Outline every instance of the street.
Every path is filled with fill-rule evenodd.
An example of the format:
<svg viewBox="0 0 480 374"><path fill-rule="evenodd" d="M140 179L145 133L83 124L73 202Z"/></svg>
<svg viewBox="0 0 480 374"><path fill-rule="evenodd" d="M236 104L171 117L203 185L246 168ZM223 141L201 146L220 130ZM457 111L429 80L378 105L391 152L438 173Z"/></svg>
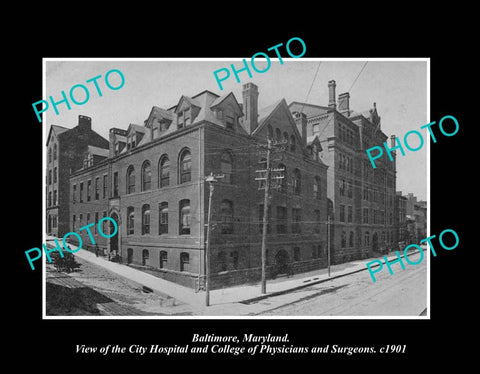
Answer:
<svg viewBox="0 0 480 374"><path fill-rule="evenodd" d="M374 284L367 269L335 278L338 273L333 272L331 281L324 277L319 283L298 287L306 278L301 278L301 274L296 274L295 288L275 293L258 298L259 285L254 285L255 297L246 297L237 301L230 301L223 297L230 293L239 294L247 292L251 285L240 286L235 288L215 291L214 303L209 307L205 307L203 303L204 293L195 294L193 290L187 290L192 296L185 302L179 301L175 294L149 293L142 292L141 286L116 273L76 256L76 260L80 265L79 269L71 273L57 273L50 264L47 274L47 305L51 306L49 315L114 315L189 316L278 316L282 317L311 316L417 316L426 314L427 302L427 272L426 259L416 266L406 264L404 271L398 263L391 264L394 274L390 275L385 264L383 270L375 274L377 280ZM267 281L267 290L271 290L275 282L285 284L292 281L295 277ZM409 255L411 262L417 261L419 253ZM108 261L101 260L98 264L111 265ZM353 263L339 266L345 268L351 267ZM363 261L360 266L351 269L363 269ZM72 310L72 303L78 306ZM322 279L318 275L312 279Z"/></svg>
<svg viewBox="0 0 480 374"><path fill-rule="evenodd" d="M426 259L416 266L406 265L404 271L399 264L392 264L394 274L390 275L385 265L383 271L376 274L377 282L373 283L367 271L360 272L306 288L289 294L278 296L278 300L266 299L260 303L271 303L271 307L255 314L260 315L291 316L417 316L424 311L427 305L427 270ZM409 256L412 261L417 261L419 254Z"/></svg>

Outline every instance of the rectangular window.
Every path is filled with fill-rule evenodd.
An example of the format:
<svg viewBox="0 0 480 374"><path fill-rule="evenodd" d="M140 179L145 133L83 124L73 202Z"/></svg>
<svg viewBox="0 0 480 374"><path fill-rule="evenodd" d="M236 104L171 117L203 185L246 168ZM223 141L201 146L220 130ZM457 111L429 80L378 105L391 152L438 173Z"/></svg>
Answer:
<svg viewBox="0 0 480 374"><path fill-rule="evenodd" d="M297 208L292 208L292 233L301 233L301 209Z"/></svg>
<svg viewBox="0 0 480 374"><path fill-rule="evenodd" d="M97 225L99 221L99 212L95 212L95 218L94 233L97 234Z"/></svg>
<svg viewBox="0 0 480 374"><path fill-rule="evenodd" d="M72 203L75 204L76 202L76 193L77 185L75 184L73 184L72 197Z"/></svg>
<svg viewBox="0 0 480 374"><path fill-rule="evenodd" d="M103 220L102 223L102 232L106 234L107 234L106 226L107 222L107 220ZM106 216L106 211L103 211L102 216L102 218L105 218Z"/></svg>
<svg viewBox="0 0 480 374"><path fill-rule="evenodd" d="M90 193L91 187L91 180L88 180L87 183L87 201L90 201L91 199Z"/></svg>
<svg viewBox="0 0 480 374"><path fill-rule="evenodd" d="M287 208L282 206L277 206L277 233L282 234L288 233L287 232Z"/></svg>
<svg viewBox="0 0 480 374"><path fill-rule="evenodd" d="M52 194L51 190L48 194L48 206L50 207L52 204Z"/></svg>
<svg viewBox="0 0 480 374"><path fill-rule="evenodd" d="M319 135L320 129L320 125L317 123L312 126L312 135L314 136Z"/></svg>
<svg viewBox="0 0 480 374"><path fill-rule="evenodd" d="M54 206L57 205L57 192L55 189L53 192L53 204Z"/></svg>
<svg viewBox="0 0 480 374"><path fill-rule="evenodd" d="M344 205L340 205L339 207L340 211L340 219L339 217L340 222L345 222L345 207Z"/></svg>
<svg viewBox="0 0 480 374"><path fill-rule="evenodd" d="M56 183L57 181L57 168L56 166L53 170L53 183Z"/></svg>
<svg viewBox="0 0 480 374"><path fill-rule="evenodd" d="M75 213L72 217L72 231L76 231L76 216Z"/></svg>
<svg viewBox="0 0 480 374"><path fill-rule="evenodd" d="M353 221L353 208L352 206L348 206L347 209L347 221L348 223L352 223Z"/></svg>
<svg viewBox="0 0 480 374"><path fill-rule="evenodd" d="M185 126L189 126L187 125L191 124L191 112L190 108L188 108L184 110L184 122Z"/></svg>
<svg viewBox="0 0 480 374"><path fill-rule="evenodd" d="M183 251L180 255L180 271L184 271L189 272L189 254L184 252Z"/></svg>
<svg viewBox="0 0 480 374"><path fill-rule="evenodd" d="M52 183L52 170L49 170L48 173L48 184L51 185Z"/></svg>
<svg viewBox="0 0 480 374"><path fill-rule="evenodd" d="M352 198L353 194L353 190L352 181L350 180L347 184L347 196L350 198Z"/></svg>
<svg viewBox="0 0 480 374"><path fill-rule="evenodd" d="M119 183L118 176L118 172L115 172L113 175L113 197L119 197L119 188L118 190Z"/></svg>
<svg viewBox="0 0 480 374"><path fill-rule="evenodd" d="M99 177L96 177L95 180L95 200L99 200Z"/></svg>
<svg viewBox="0 0 480 374"><path fill-rule="evenodd" d="M226 128L232 130L234 130L234 117L232 116L227 115L226 118Z"/></svg>
<svg viewBox="0 0 480 374"><path fill-rule="evenodd" d="M103 178L103 193L102 197L104 200L107 196L107 175L104 175Z"/></svg>
<svg viewBox="0 0 480 374"><path fill-rule="evenodd" d="M81 227L83 219L83 214L80 214L79 217L79 224Z"/></svg>
<svg viewBox="0 0 480 374"><path fill-rule="evenodd" d="M90 221L90 213L87 213L86 216L86 224L88 225Z"/></svg>
<svg viewBox="0 0 480 374"><path fill-rule="evenodd" d="M368 208L363 208L363 223L369 224L368 223L368 219L369 215Z"/></svg>
<svg viewBox="0 0 480 374"><path fill-rule="evenodd" d="M339 182L339 192L340 196L345 196L345 181L344 179L340 179Z"/></svg>
<svg viewBox="0 0 480 374"><path fill-rule="evenodd" d="M79 196L79 200L81 204L83 201L83 195L84 185L82 181L80 184Z"/></svg>

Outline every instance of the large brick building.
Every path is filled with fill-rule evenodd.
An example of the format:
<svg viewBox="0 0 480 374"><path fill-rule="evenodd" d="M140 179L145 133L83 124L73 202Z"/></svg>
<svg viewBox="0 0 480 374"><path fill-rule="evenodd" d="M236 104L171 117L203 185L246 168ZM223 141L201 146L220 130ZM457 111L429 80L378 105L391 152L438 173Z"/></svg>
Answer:
<svg viewBox="0 0 480 374"><path fill-rule="evenodd" d="M81 168L84 161L84 157L87 153L91 155L91 163L99 161L99 158L105 158L108 150L108 141L91 129L91 118L84 116L79 116L78 125L71 129L55 125L51 125L47 139L46 198L46 228L47 234L61 237L69 231L70 214L69 210L70 206L70 197L69 178L72 171Z"/></svg>
<svg viewBox="0 0 480 374"><path fill-rule="evenodd" d="M280 263L289 263L295 273L326 266L327 166L320 158L322 147L317 136L308 136L307 116L297 112L293 117L284 99L264 108L258 109L258 87L251 82L243 86L242 103L231 93L221 96L206 90L192 97L181 96L177 105L167 109L153 107L143 125L130 124L127 129L110 128L108 157L95 157L91 149L83 164L70 176L70 229L75 230L109 215L118 222L119 233L111 239L106 239L93 229L92 233L101 249L118 254L124 262L154 273L158 276L192 287L200 288L204 281L206 229L209 187L204 178L212 172L225 175L216 183L212 203L212 236L211 240L212 286L217 287L245 282L260 278L262 221L264 193L255 179L257 170L264 167L264 157L258 145L265 143L267 138L285 142L285 150L274 155L271 166L284 170L284 178L272 193L269 202L269 219L267 243L267 263L269 272ZM83 230L83 243L90 243L87 232Z"/></svg>
<svg viewBox="0 0 480 374"><path fill-rule="evenodd" d="M322 146L319 158L329 166L327 191L329 207L329 214L332 219L332 260L337 263L359 258L365 258L396 247L397 241L397 232L394 220L395 215L396 177L396 159L393 151L393 163L385 154L376 162L377 168L373 168L366 154L366 149L387 141L387 137L381 130L380 120L375 103L369 111L359 113L352 110L349 103L350 97L349 93L340 94L336 99L336 84L333 80L328 83L329 93L329 106L323 106L297 102L293 102L288 106L294 117L303 112L307 117L306 139L318 138Z"/></svg>

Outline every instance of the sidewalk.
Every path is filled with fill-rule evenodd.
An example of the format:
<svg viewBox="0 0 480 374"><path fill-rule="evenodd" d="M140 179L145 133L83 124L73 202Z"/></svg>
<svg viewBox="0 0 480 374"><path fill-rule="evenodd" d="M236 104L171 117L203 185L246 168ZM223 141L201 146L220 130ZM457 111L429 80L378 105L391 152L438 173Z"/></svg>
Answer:
<svg viewBox="0 0 480 374"><path fill-rule="evenodd" d="M245 307L260 300L285 293L312 285L324 282L347 275L362 271L367 271L366 263L375 259L374 258L359 260L331 266L331 275L328 277L328 268L320 269L306 273L296 274L290 277L282 277L272 280L267 280L267 293L263 295L260 292L260 283L243 285L210 291L210 307L205 307L205 292L200 292L154 276L128 266L109 261L86 250L80 250L73 254L86 261L93 263L134 282L147 287L162 295L167 295L203 311L210 310L216 306L221 306L225 308L228 304L238 312ZM387 259L392 260L396 259L396 255L387 254ZM383 260L383 256L377 259Z"/></svg>

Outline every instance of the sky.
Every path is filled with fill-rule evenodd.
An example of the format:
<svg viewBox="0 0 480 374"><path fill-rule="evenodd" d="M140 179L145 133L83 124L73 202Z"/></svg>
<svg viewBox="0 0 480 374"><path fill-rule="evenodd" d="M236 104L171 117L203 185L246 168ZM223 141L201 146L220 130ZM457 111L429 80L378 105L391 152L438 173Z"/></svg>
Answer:
<svg viewBox="0 0 480 374"><path fill-rule="evenodd" d="M266 71L260 74L250 67L252 79L246 71L239 72L240 83L237 82L232 71L229 79L222 82L223 90L218 85L213 72L222 68L229 68L231 63L239 69L244 65L240 59L197 59L156 60L148 59L132 61L114 59L108 60L88 59L80 61L72 59L45 59L44 72L44 100L51 95L55 101L61 101L61 91L65 91L67 98L71 87L80 83L88 87L91 98L83 105L79 106L71 102L71 111L63 104L58 105L59 115L55 114L52 105L44 114L44 145L51 124L72 128L77 125L79 114L92 117L92 129L108 139L108 132L111 127L126 129L130 123L142 125L154 105L166 109L177 104L182 95L193 96L205 90L221 95L232 91L239 102L242 102L242 84L252 82L259 87L259 109L283 98L288 104L294 100L324 106L328 106L328 80L336 80L336 94L350 92L350 109L359 112L372 108L375 101L381 120L381 129L388 137L395 134L402 143L407 131L417 130L424 135L425 145L415 153L405 148L405 157L397 150L397 191L414 193L420 200L427 200L427 157L428 131L419 127L428 123L428 75L427 60L402 61L367 59L342 60L326 59L283 59L283 64L272 58L270 69L265 60L255 59L256 69ZM113 69L120 69L125 79L124 86L117 90L110 90L105 83L105 74ZM99 97L94 85L86 81L99 75L103 76L97 80L103 96ZM112 73L109 78L112 86L117 86L120 82L118 75ZM81 89L75 89L76 101L83 101L84 97ZM418 143L413 136L408 142L413 149Z"/></svg>

